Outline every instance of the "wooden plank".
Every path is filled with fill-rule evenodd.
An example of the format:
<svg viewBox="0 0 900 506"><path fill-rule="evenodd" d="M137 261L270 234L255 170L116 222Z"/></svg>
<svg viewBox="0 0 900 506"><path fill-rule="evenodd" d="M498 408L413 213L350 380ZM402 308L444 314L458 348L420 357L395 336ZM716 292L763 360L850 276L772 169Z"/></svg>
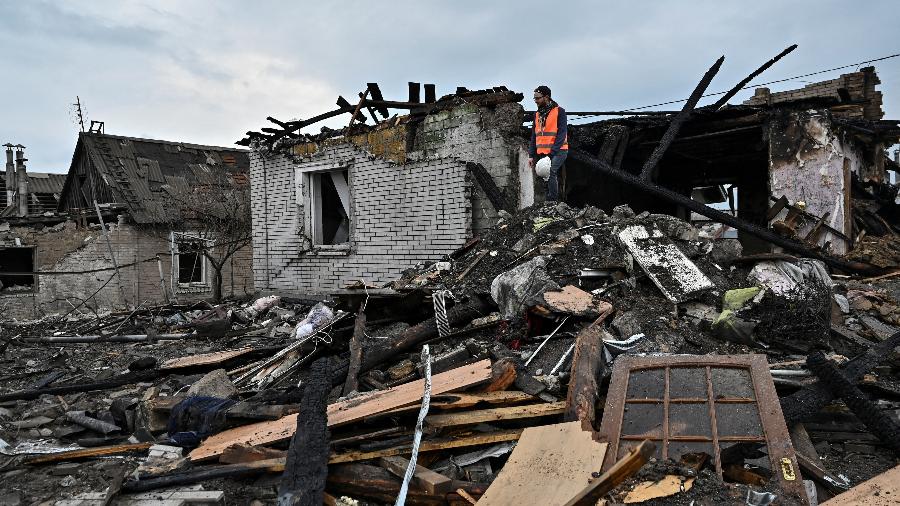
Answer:
<svg viewBox="0 0 900 506"><path fill-rule="evenodd" d="M583 431L578 421L559 424L525 429L516 447L497 477L479 501L480 505L540 504L545 505L559 504L578 493L588 484L592 473L600 469L608 444L594 441L591 432Z"/></svg>
<svg viewBox="0 0 900 506"><path fill-rule="evenodd" d="M416 465L416 469L411 481L413 485L433 495L444 494L451 492L453 490L452 479L419 465ZM381 457L378 462L379 466L387 470L398 477L403 478L409 465L409 460L405 458L397 456Z"/></svg>
<svg viewBox="0 0 900 506"><path fill-rule="evenodd" d="M285 456L285 451L265 447L244 445L233 445L225 450L220 457L220 462L226 464L240 464L272 459L277 458L281 458Z"/></svg>
<svg viewBox="0 0 900 506"><path fill-rule="evenodd" d="M430 428L442 428L469 425L507 420L542 417L562 414L565 410L566 404L563 400L559 402L497 408L427 416L425 422Z"/></svg>
<svg viewBox="0 0 900 506"><path fill-rule="evenodd" d="M488 433L481 433L455 439L432 441L422 441L419 449L419 453L491 444L518 440L523 429L513 429ZM333 454L329 460L329 464L351 462L374 459L386 456L401 455L409 454L411 450L411 445L405 445L367 452L354 451L340 454Z"/></svg>
<svg viewBox="0 0 900 506"><path fill-rule="evenodd" d="M231 350L193 355L171 359L163 363L159 368L163 370L168 370L206 365L220 364L234 358L244 355L253 351L253 348L248 347L235 350Z"/></svg>
<svg viewBox="0 0 900 506"><path fill-rule="evenodd" d="M511 359L504 358L499 360L492 365L492 377L490 383L482 388L486 392L491 392L504 391L512 385L513 385L517 377L516 363Z"/></svg>
<svg viewBox="0 0 900 506"><path fill-rule="evenodd" d="M604 473L571 498L564 506L593 506L608 492L634 474L648 461L655 451L655 444L648 440L643 442ZM555 504L561 503L563 498L558 498L561 500Z"/></svg>
<svg viewBox="0 0 900 506"><path fill-rule="evenodd" d="M469 393L458 393L433 396L430 405L430 409L439 410L452 410L473 408L478 405L501 406L532 402L538 400L535 396L521 391L507 391L493 391ZM420 407L420 403L398 408L380 414L387 415L417 411Z"/></svg>
<svg viewBox="0 0 900 506"><path fill-rule="evenodd" d="M838 495L831 499L820 504L820 506L841 506L845 505L880 506L896 505L900 499L900 465L889 470Z"/></svg>
<svg viewBox="0 0 900 506"><path fill-rule="evenodd" d="M331 466L329 470L327 488L332 495L352 497L362 504L395 504L402 482L386 470L376 466L364 464L345 464L347 465ZM410 488L407 493L405 504L412 506L468 506L468 502L463 502L459 496L452 492L447 494L433 495L415 488ZM481 484L454 480L453 485L454 490L461 489L472 495L480 496L485 487Z"/></svg>
<svg viewBox="0 0 900 506"><path fill-rule="evenodd" d="M456 393L437 396L433 396L431 402L431 408L443 410L449 410L471 408L480 405L509 405L529 402L537 400L534 396L524 392L514 390L512 391L501 391L466 393Z"/></svg>
<svg viewBox="0 0 900 506"><path fill-rule="evenodd" d="M148 450L154 443L136 443L134 444L128 444L100 447L90 448L40 455L28 458L23 462L26 464L42 464L100 456L113 455L130 452Z"/></svg>
<svg viewBox="0 0 900 506"><path fill-rule="evenodd" d="M328 410L328 427L334 427L353 422L372 415L419 401L422 397L424 390L424 380L417 380L402 385L329 405ZM228 447L239 442L252 445L264 445L287 440L292 436L296 428L296 413L274 421L256 423L224 431L210 437L188 456L193 462L217 457ZM491 361L487 359L464 366L436 375L432 379L432 396L475 385L489 380L491 372Z"/></svg>

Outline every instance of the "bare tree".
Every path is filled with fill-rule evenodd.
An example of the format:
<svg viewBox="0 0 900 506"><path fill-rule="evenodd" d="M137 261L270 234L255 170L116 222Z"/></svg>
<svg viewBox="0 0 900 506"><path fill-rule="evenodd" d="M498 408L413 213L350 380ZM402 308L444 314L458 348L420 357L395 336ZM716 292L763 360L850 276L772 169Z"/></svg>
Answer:
<svg viewBox="0 0 900 506"><path fill-rule="evenodd" d="M248 179L241 173L234 174L220 168L208 168L207 174L200 177L193 187L178 189L170 187L167 190L176 209L175 215L180 216L180 220L172 225L174 230L182 238L179 242L180 253L192 252L206 259L213 272L211 284L212 298L215 302L221 301L223 280L222 271L228 260L240 250L251 243L251 216Z"/></svg>

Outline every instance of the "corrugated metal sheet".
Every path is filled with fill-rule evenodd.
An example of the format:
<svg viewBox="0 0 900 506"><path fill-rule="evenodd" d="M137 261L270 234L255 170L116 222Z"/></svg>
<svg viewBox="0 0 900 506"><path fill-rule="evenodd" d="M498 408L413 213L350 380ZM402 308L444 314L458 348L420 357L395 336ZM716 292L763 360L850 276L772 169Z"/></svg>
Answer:
<svg viewBox="0 0 900 506"><path fill-rule="evenodd" d="M238 180L245 178L249 171L249 157L246 151L221 147L196 145L156 140L135 138L93 133L82 133L80 138L95 167L116 196L116 201L127 205L135 221L139 223L156 223L177 220L178 216L169 196L170 191L188 191L200 182L205 175L219 171L240 175Z"/></svg>
<svg viewBox="0 0 900 506"><path fill-rule="evenodd" d="M29 180L28 191L30 195L29 202L29 214L40 214L44 212L55 210L66 179L66 174L35 172L27 172ZM6 195L6 178L4 172L0 177L0 210L5 211L0 213L0 217L6 217L15 215L14 209L7 208Z"/></svg>

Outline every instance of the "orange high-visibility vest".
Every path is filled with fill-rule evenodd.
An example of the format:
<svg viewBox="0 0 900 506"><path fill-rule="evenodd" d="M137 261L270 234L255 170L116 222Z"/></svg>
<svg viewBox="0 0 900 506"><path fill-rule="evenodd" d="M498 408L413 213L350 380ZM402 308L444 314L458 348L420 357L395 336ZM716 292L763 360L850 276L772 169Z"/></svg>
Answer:
<svg viewBox="0 0 900 506"><path fill-rule="evenodd" d="M536 152L540 155L550 154L552 146L555 143L558 130L558 116L559 108L554 106L547 115L546 121L541 122L540 113L536 111L534 123ZM560 150L568 150L567 135L562 144Z"/></svg>

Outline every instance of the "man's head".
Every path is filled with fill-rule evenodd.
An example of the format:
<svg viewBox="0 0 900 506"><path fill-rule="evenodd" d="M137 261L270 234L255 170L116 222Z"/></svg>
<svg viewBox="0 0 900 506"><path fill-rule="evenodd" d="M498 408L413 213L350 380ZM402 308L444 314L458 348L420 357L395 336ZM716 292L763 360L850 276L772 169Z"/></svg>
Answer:
<svg viewBox="0 0 900 506"><path fill-rule="evenodd" d="M544 85L542 85L537 87L534 91L534 101L538 107L548 105L552 102L551 96L551 92L550 88Z"/></svg>

